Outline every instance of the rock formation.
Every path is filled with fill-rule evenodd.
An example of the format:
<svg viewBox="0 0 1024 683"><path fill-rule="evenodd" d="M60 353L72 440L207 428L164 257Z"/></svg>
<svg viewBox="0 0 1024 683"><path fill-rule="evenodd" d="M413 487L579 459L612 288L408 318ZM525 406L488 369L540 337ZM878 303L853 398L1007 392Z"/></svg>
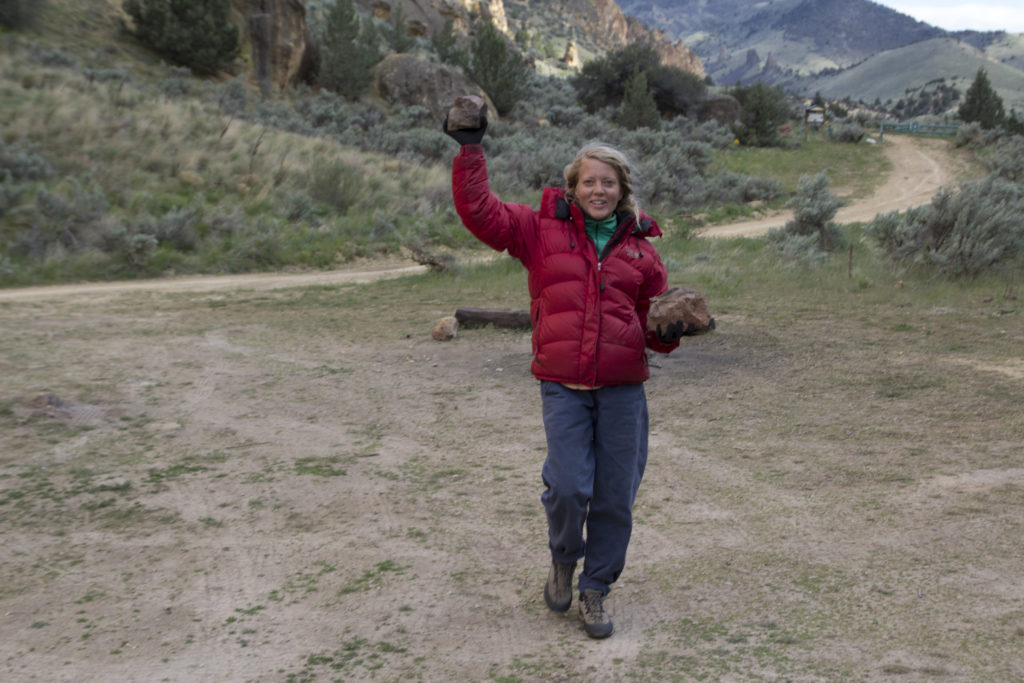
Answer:
<svg viewBox="0 0 1024 683"><path fill-rule="evenodd" d="M464 34L470 30L472 16L492 21L496 28L504 34L511 36L503 0L354 0L358 5L366 9L376 18L388 21L400 4L407 28L414 35L429 37L442 29L446 21L451 20L454 32Z"/></svg>
<svg viewBox="0 0 1024 683"><path fill-rule="evenodd" d="M562 61L570 68L577 69L581 67L582 65L579 55L579 51L575 42L569 42L567 45L565 54Z"/></svg>
<svg viewBox="0 0 1024 683"><path fill-rule="evenodd" d="M460 72L445 65L426 61L409 54L392 54L385 58L377 68L375 84L378 94L389 103L407 106L417 105L427 107L437 120L441 120L457 96L474 95L483 99L488 105L488 119L497 119L496 111L488 96L476 85Z"/></svg>
<svg viewBox="0 0 1024 683"><path fill-rule="evenodd" d="M315 60L306 22L306 0L231 0L233 17L240 30L243 62L248 65L251 79L264 88L288 89L307 79ZM580 40L590 49L613 50L638 41L650 45L661 55L663 63L703 76L705 72L699 57L681 42L671 42L664 32L646 27L637 19L624 15L615 0L568 0L557 9L580 35ZM454 31L465 39L471 28L473 16L489 20L508 37L512 35L503 0L354 0L360 7L378 20L390 21L400 5L406 28L411 34L425 38L434 35L450 20ZM579 40L568 43L564 60L572 69L580 66ZM414 83L408 82L397 97L402 101L409 96L423 98L427 94L411 95ZM430 78L450 79L442 73L433 73ZM383 69L386 76L395 76L390 67ZM432 111L445 111L432 105ZM385 88L394 87L385 81Z"/></svg>
<svg viewBox="0 0 1024 683"><path fill-rule="evenodd" d="M232 13L239 31L243 60L251 64L250 77L262 87L272 86L281 89L293 87L305 79L312 65L312 52L307 30L305 3L301 0L232 0Z"/></svg>

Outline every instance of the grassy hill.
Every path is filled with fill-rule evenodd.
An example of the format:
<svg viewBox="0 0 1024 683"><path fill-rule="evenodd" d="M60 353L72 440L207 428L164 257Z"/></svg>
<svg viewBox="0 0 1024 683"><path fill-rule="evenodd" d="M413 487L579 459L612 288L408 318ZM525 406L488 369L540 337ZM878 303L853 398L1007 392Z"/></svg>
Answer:
<svg viewBox="0 0 1024 683"><path fill-rule="evenodd" d="M966 43L950 38L936 38L880 53L851 68L834 75L812 77L799 80L798 85L804 92L820 92L828 98L841 98L854 93L866 102L896 100L905 97L909 87L925 84L939 78L963 92L970 86L979 68L985 69L993 86L1002 98L1007 109L1016 108L1018 112L1024 111L1024 71L1006 63L995 62L984 53Z"/></svg>

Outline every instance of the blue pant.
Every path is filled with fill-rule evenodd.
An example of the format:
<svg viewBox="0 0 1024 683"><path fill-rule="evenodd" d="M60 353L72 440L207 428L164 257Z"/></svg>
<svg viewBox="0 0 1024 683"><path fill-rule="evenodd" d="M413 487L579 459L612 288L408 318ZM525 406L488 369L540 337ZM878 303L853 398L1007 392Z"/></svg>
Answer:
<svg viewBox="0 0 1024 683"><path fill-rule="evenodd" d="M649 421L643 384L609 386L594 390L572 390L556 382L542 381L541 386L543 416L549 452L541 471L546 489L541 497L548 519L550 551L555 562L572 563L583 557L584 566L579 578L579 590L596 589L607 594L623 569L632 526L632 508L647 460Z"/></svg>

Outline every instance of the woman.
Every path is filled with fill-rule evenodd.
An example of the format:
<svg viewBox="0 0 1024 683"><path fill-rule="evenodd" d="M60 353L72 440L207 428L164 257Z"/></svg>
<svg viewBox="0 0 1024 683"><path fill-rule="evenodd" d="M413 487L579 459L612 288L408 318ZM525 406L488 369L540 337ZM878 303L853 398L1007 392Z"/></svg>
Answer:
<svg viewBox="0 0 1024 683"><path fill-rule="evenodd" d="M585 560L578 580L579 610L587 635L596 638L610 637L614 626L602 602L623 569L632 525L631 510L647 460L648 415L643 382L649 378L646 349L667 353L677 347L686 325L682 321L648 332L646 320L651 298L667 290L667 274L661 259L647 238L662 234L655 221L639 210L634 197L631 168L623 153L599 142L584 146L565 170L566 187L544 189L539 211L520 204L504 203L490 191L482 142L487 123L483 117L480 129L444 131L462 145L453 165L453 198L463 224L484 243L519 259L529 272L533 355L531 370L541 382L542 409L549 450L542 471L552 562L543 595L552 611L565 612L571 606L573 579L578 559Z"/></svg>

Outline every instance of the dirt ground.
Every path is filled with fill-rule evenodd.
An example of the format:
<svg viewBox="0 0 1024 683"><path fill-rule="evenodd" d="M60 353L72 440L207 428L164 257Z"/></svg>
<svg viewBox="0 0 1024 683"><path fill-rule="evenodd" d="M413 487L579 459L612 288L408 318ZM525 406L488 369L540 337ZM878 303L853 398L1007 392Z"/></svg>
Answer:
<svg viewBox="0 0 1024 683"><path fill-rule="evenodd" d="M388 263L374 272L198 279L0 292L0 679L7 681L194 681L417 680L1012 681L1024 679L1023 425L1024 325L1010 302L911 308L897 291L851 317L809 305L796 319L760 304L719 314L719 329L651 362L651 462L635 509L636 523L627 569L608 600L617 631L608 641L587 640L575 614L551 615L540 598L548 560L539 474L545 448L527 333L488 329L465 331L447 344L430 340L432 323L459 304Z"/></svg>

